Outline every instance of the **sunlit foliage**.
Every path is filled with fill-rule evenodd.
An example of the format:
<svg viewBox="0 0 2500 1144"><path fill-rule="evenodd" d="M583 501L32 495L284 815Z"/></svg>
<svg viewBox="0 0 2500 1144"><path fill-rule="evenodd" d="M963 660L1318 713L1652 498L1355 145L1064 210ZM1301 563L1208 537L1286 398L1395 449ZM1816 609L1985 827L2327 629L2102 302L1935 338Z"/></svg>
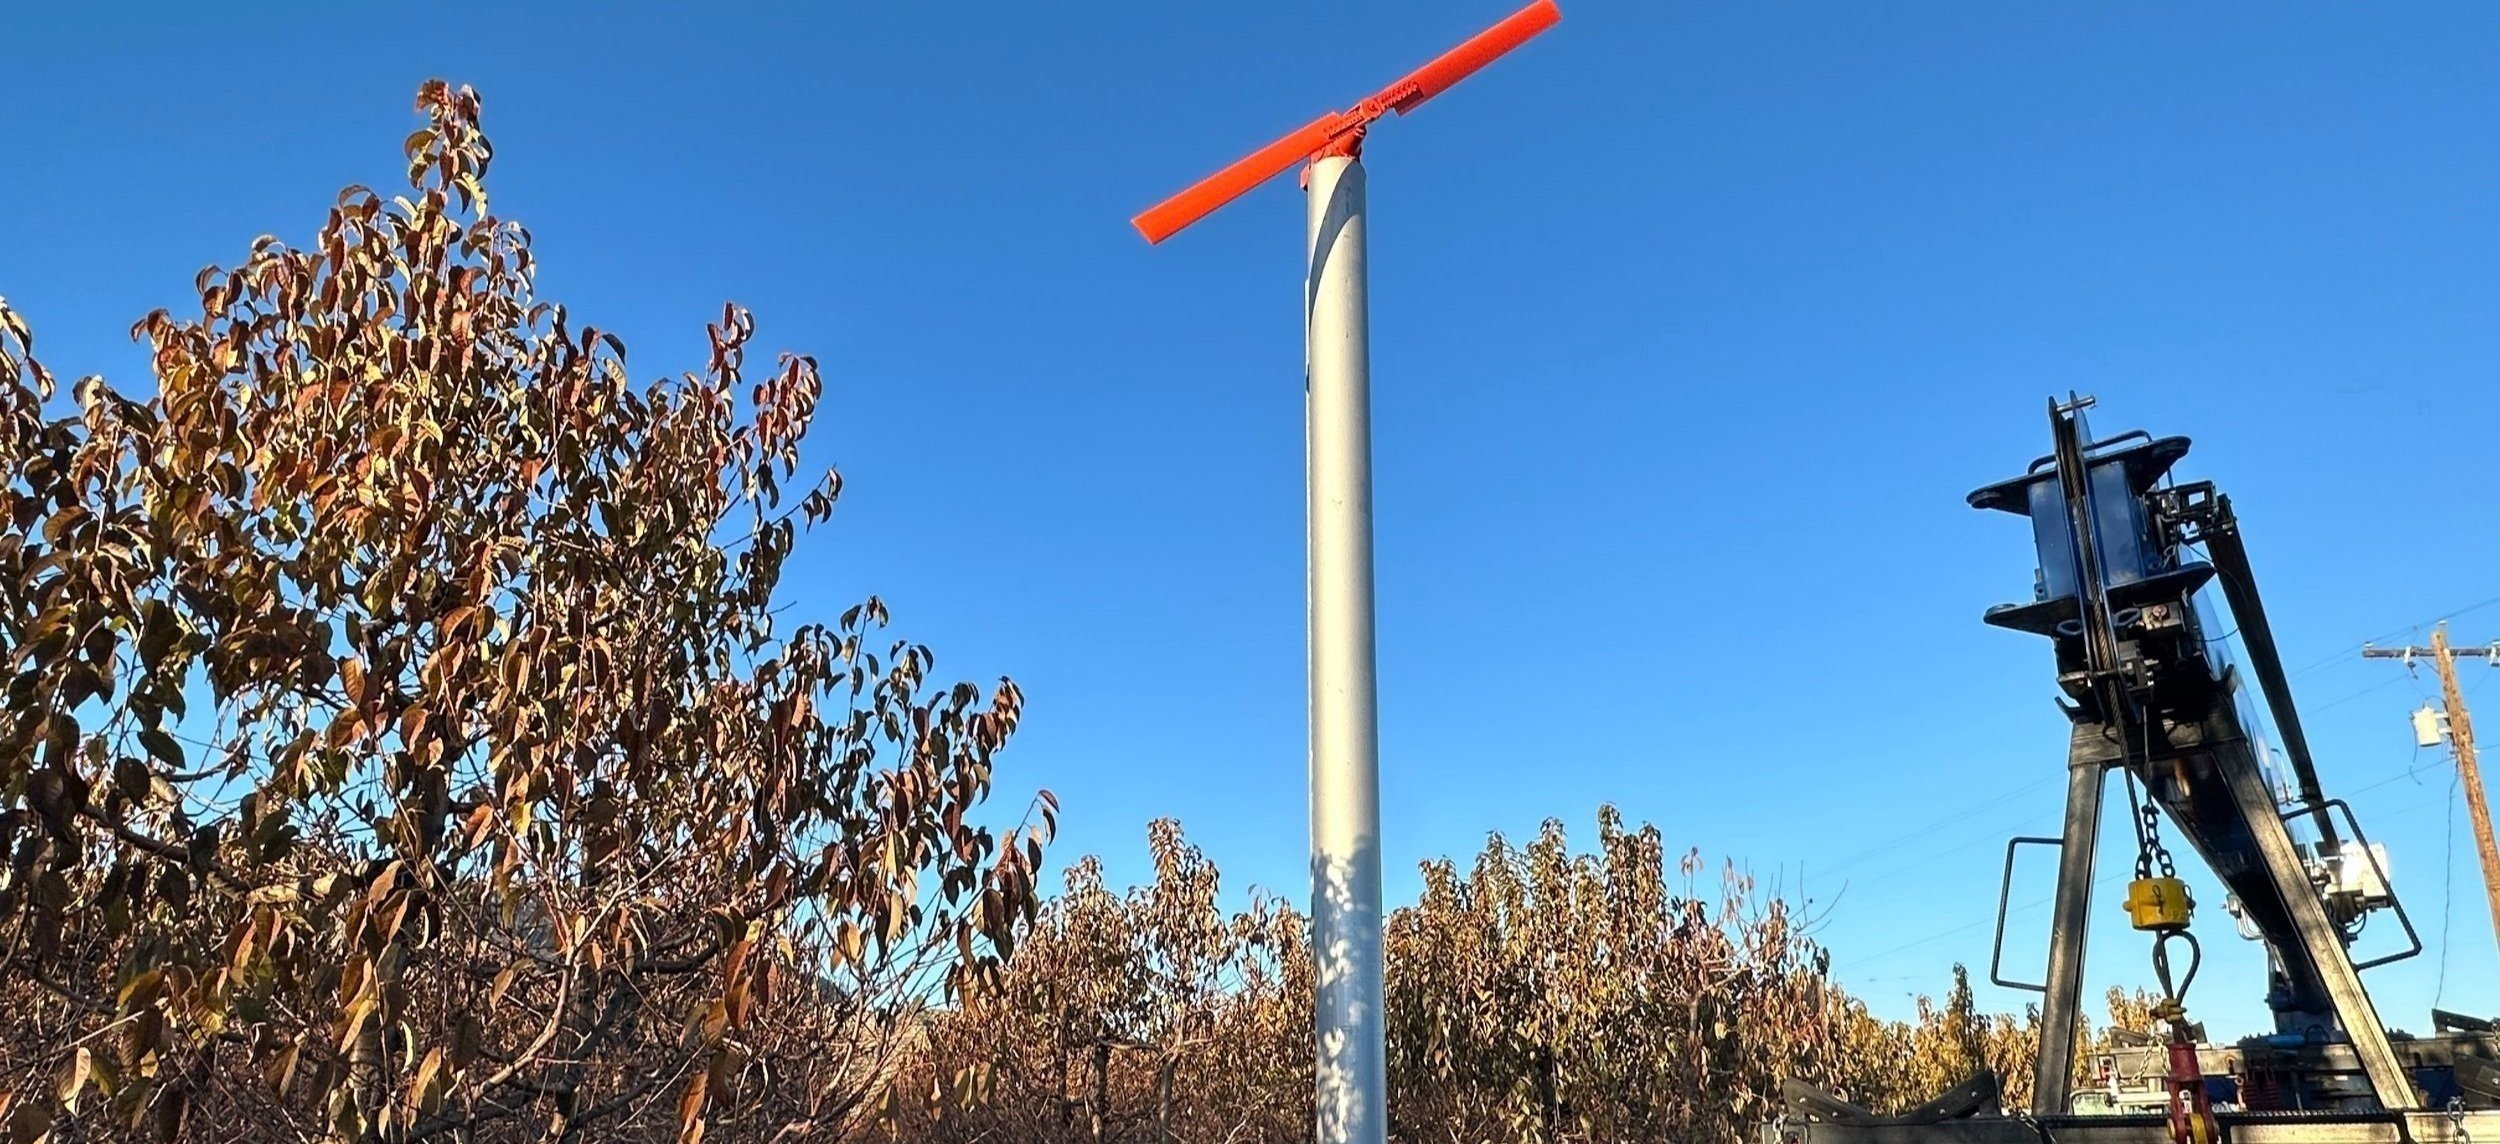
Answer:
<svg viewBox="0 0 2500 1144"><path fill-rule="evenodd" d="M1592 850L1576 853L1558 822L1521 847L1495 835L1470 864L1427 862L1418 901L1392 912L1387 927L1391 1123L1395 1139L1412 1142L1672 1140L1724 1144L1753 1140L1777 1114L1781 1078L1793 1076L1882 1111L1928 1100L1985 1065L2001 1074L2014 1107L2027 1098L2038 1044L2038 1017L1981 1014L1958 967L1943 1002L1920 1001L1914 1021L1879 1020L1829 978L1829 960L1791 904L1737 870L1669 850L1654 828L1629 829L1605 808ZM924 1098L889 1129L895 1139L939 1141L1293 1142L1307 1139L1311 1120L1311 966L1305 918L1263 893L1227 914L1214 866L1167 820L1149 830L1155 880L1123 893L1107 889L1094 859L1080 860L1023 941L998 994L937 1018L910 1075Z"/></svg>
<svg viewBox="0 0 2500 1144"><path fill-rule="evenodd" d="M475 93L434 81L420 90L403 195L348 187L307 246L261 237L238 265L199 274L196 305L139 321L154 384L146 397L90 377L61 392L18 313L0 304L0 959L0 1104L14 1137L402 1140L836 1136L872 1119L914 1006L974 995L1033 908L1041 829L998 836L974 822L1022 703L1014 685L941 684L927 648L884 639L885 607L871 598L824 625L777 631L778 587L801 528L831 516L839 482L800 477L799 452L824 392L812 358L749 362L753 320L732 304L713 322L699 371L641 384L629 379L622 340L535 296L529 232L488 212L489 147Z"/></svg>
<svg viewBox="0 0 2500 1144"><path fill-rule="evenodd" d="M1166 820L1149 828L1154 879L1121 892L1086 858L1047 899L1035 887L1054 802L1003 836L981 825L998 752L1022 714L1016 686L940 685L928 649L885 638L879 601L783 633L781 575L803 529L831 517L840 482L800 478L799 450L824 397L816 362L793 354L750 368L751 317L726 306L698 372L635 384L620 339L535 296L529 233L489 212L478 97L438 82L421 89L403 195L349 187L307 247L262 237L237 266L199 274L196 305L141 320L153 388L56 383L20 314L0 302L0 1114L11 1140L784 1140L1300 1142L1311 1128L1312 962L1306 917L1273 895L1226 899L1215 865ZM1405 1142L1753 1140L1790 1075L1879 1110L1921 1102L1985 1065L2025 1100L2039 1021L1977 1012L1965 975L1908 1023L1879 1020L1832 982L1828 957L1789 900L1602 810L1586 852L1553 822L1522 846L1496 836L1468 863L1433 861L1387 927L1392 1131ZM2144 998L2112 995L2113 1018L2142 1023Z"/></svg>

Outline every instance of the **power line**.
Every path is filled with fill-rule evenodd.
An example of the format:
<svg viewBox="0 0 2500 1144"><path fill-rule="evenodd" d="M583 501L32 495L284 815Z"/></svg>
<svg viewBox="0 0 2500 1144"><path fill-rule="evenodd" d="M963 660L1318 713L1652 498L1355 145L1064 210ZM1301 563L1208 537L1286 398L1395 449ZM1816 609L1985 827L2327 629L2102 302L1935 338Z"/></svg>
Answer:
<svg viewBox="0 0 2500 1144"><path fill-rule="evenodd" d="M2459 608L2445 611L2407 625L2392 629L2365 640L2364 644L2373 644L2393 637L2417 632L2442 618L2454 618L2500 603L2500 594ZM2346 659L2349 651L2338 651L2294 671L2288 678L2298 678L2318 669Z"/></svg>
<svg viewBox="0 0 2500 1144"><path fill-rule="evenodd" d="M1869 861L1900 850L1906 844L1932 833L1936 828L1966 819L1975 814L2004 804L2038 789L2060 777L2052 772L1932 821L1845 858L1822 871L1825 876L1840 875L1841 895L1851 888L1879 884L1911 870L1921 867L1989 840L2003 837L2005 832L2001 829L1909 863L1862 882L1853 882L1844 875L1863 866Z"/></svg>
<svg viewBox="0 0 2500 1144"><path fill-rule="evenodd" d="M1937 941L1993 923L1992 915L1943 930L1937 931L1868 956L1842 961L1835 959L1837 969L1849 966L1864 967L1879 965L1898 955L1927 946ZM2007 909L2006 913L2009 918L2028 914L2051 902L2054 896L2039 898ZM2442 799L2407 804L2393 813L2381 816L2381 821L2401 817L2447 800L2443 795ZM2123 870L2097 879L2094 884L2096 889L2110 888L2123 881L2128 872ZM2397 775L2373 786L2381 786L2408 778L2410 773Z"/></svg>
<svg viewBox="0 0 2500 1144"><path fill-rule="evenodd" d="M1984 844L2006 842L2012 833L2032 828L2052 816L2034 816L2017 825L1993 830L1859 882L1849 883L1860 888L1882 884L1905 874Z"/></svg>
<svg viewBox="0 0 2500 1144"><path fill-rule="evenodd" d="M1921 838L1940 827L1964 820L1975 814L2004 804L2062 777L2062 772L2050 772L2035 780L2005 791L1981 802L1953 812L1834 863L1832 869L1843 870L1854 868L1865 861L1899 849L1902 844Z"/></svg>
<svg viewBox="0 0 2500 1144"><path fill-rule="evenodd" d="M1998 841L2020 830L2020 826L2003 828L1851 885L1862 887L1875 885L1971 848L1983 842ZM1851 959L1854 964L1871 965L1896 955L1991 923L1994 918L1984 918L1939 931L1861 959ZM1899 849L1901 843L1924 833L1926 829L1971 812L1963 812L1855 856L1844 868L1862 864L1863 860ZM2410 762L2403 771L2351 790L2347 795L2358 795L2411 779L2418 782L2419 770ZM1972 811L1996 806L2060 776L2053 773L2043 779L2029 783L1972 807ZM2008 917L2026 914L2046 904L2052 899L2042 898L2007 910ZM2119 879L2115 874L2096 883L2099 888L2114 885ZM2038 822L2036 817L2025 822Z"/></svg>
<svg viewBox="0 0 2500 1144"><path fill-rule="evenodd" d="M2346 797L2366 793L2402 781L2410 779L2419 785L2421 747L2417 746L2403 772L2353 789L2346 793Z"/></svg>
<svg viewBox="0 0 2500 1144"><path fill-rule="evenodd" d="M2456 773L2452 778L2445 809L2446 835L2445 855L2443 863L2442 918L2439 956L2432 1007L2436 1010L2444 996L2445 978L2448 966L2453 899L2454 854L2456 815L2456 796L2462 776Z"/></svg>
<svg viewBox="0 0 2500 1144"><path fill-rule="evenodd" d="M2367 695L2412 678L2408 676L2392 676L2380 683L2372 685L2333 701L2308 709L2313 713L2338 707Z"/></svg>
<svg viewBox="0 0 2500 1144"><path fill-rule="evenodd" d="M1985 917L1962 925L1934 933L1891 948L1857 961L1860 966L1880 964L1885 960L1904 952L1919 948L1939 940L1992 923L1994 917ZM2026 914L2053 901L2053 895L2034 900L2008 910L2007 917ZM2121 880L2123 872L2098 879L2094 884L2097 889L2114 885Z"/></svg>
<svg viewBox="0 0 2500 1144"><path fill-rule="evenodd" d="M1941 826L2002 805L2057 780L2060 772L2049 772L2032 781L2024 783L1849 856L1833 867L1844 872L1861 866L1868 860L1890 854ZM1877 965L1890 958L1987 925L1994 919L1983 918L1935 932L1850 962L1859 966ZM1959 844L1855 884L1861 886L1878 884L2004 835L2004 830ZM2364 688L2310 709L2313 713L2339 707L2414 677L2409 673ZM2417 768L2409 762L2404 771L2347 792L2355 796L2409 779L2419 782ZM2294 679L2338 662L2345 662L2349 651L2331 654L2292 673ZM2493 596L2443 613L2452 618L2500 603L2500 596ZM2419 629L2432 621L2427 619L2374 636L2364 645ZM2037 910L2051 899L2043 898L2007 910L2008 917ZM2096 886L2113 885L2116 876L2096 881Z"/></svg>

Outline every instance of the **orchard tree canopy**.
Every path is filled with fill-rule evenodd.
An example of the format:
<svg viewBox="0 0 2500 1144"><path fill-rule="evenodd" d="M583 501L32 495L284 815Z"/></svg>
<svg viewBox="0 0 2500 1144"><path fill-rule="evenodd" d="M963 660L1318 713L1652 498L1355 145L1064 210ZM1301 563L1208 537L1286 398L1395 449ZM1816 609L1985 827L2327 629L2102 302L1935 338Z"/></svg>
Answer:
<svg viewBox="0 0 2500 1144"><path fill-rule="evenodd" d="M535 296L529 232L488 211L489 147L476 93L435 81L421 87L402 195L349 186L306 247L260 237L239 265L198 275L196 311L150 313L133 331L152 351L152 396L87 377L59 393L20 314L0 304L0 857L0 1112L16 1140L164 1137L355 1140L838 1136L877 1112L920 1007L983 987L1030 912L1052 803L1039 795L1032 824L997 835L977 823L1022 700L1014 685L942 684L925 647L887 640L877 600L783 632L777 587L800 530L830 517L840 482L799 472L823 386L811 357L749 361L753 319L726 306L697 372L635 384L620 339Z"/></svg>
<svg viewBox="0 0 2500 1144"><path fill-rule="evenodd" d="M1579 849L1557 821L1520 845L1493 834L1473 860L1423 862L1418 897L1390 912L1385 929L1390 1132L1392 1141L1593 1144L1630 1141L1736 1144L1758 1141L1783 1108L1783 1080L1793 1078L1881 1111L1899 1112L1988 1067L2004 1081L2009 1105L2026 1106L2041 1034L2038 1013L1982 1014L1959 966L1940 1002L1920 997L1912 1021L1882 1020L1834 981L1810 915L1731 865L1714 871L1693 851L1671 851L1659 831L1600 807L1594 846ZM1000 984L980 1005L942 1014L909 1062L923 1090L970 1072L989 1099L971 1108L903 1107L902 1138L922 1144L1176 1144L1304 1144L1313 1113L1312 955L1307 919L1282 901L1254 892L1234 911L1223 908L1218 867L1166 819L1149 828L1153 881L1119 893L1091 857L1067 865L1064 890L1043 905ZM2118 1042L2109 1029L2151 1030L2147 995L2111 992L2110 1026L2083 1030L2095 1056Z"/></svg>

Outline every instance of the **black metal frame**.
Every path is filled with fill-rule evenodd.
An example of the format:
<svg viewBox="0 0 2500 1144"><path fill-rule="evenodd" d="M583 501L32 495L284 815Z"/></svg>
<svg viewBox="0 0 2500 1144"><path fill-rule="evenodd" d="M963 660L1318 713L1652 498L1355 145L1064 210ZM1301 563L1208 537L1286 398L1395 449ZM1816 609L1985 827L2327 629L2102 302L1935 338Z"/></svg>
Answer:
<svg viewBox="0 0 2500 1144"><path fill-rule="evenodd" d="M2047 994L2047 983L2016 982L2003 977L2001 964L2012 877L2017 849L2026 844L2063 848L2064 839L2038 836L2023 836L2010 839L2007 846L1995 924L1995 934L1990 965L1990 981L2001 987Z"/></svg>
<svg viewBox="0 0 2500 1144"><path fill-rule="evenodd" d="M2363 855L2381 885L2387 888L2389 906L2407 936L2409 948L2401 952L2386 955L2353 965L2357 972L2408 959L2421 953L2424 946L2387 872L2359 826L2354 812L2342 798L2325 800L2312 806L2301 806L2288 809L2282 814L2285 820L2314 813L2322 815L2331 810L2340 812L2355 844L2359 846ZM2338 843L2338 855L2345 853L2343 847Z"/></svg>
<svg viewBox="0 0 2500 1144"><path fill-rule="evenodd" d="M2015 845L2010 843L1990 975L1999 985L2042 991L2043 1037L2033 1090L2042 1112L2064 1112L2076 1050L2070 1028L2081 1012L2085 930L2090 929L2094 868L2107 770L2122 767L2145 781L2147 792L2241 901L2271 949L2278 1023L2336 1030L2353 1044L2377 1104L2398 1109L2413 1100L2410 1084L2360 979L2341 924L2327 913L2287 827L2229 683L2194 620L2193 594L2216 576L2297 779L2297 814L2314 819L2326 847L2342 849L2314 771L2228 499L2207 484L2161 487L2169 468L2188 451L2185 438L2118 437L2095 442L2083 423L2090 397L2049 402L2054 452L2020 478L1973 492L1971 504L2028 516L2055 511L2061 543L2042 532L2041 560L2071 563L2071 594L1990 610L1988 622L2053 639L2070 723L2069 782L2046 980L2038 986L2004 980L2000 957ZM2123 488L2098 485L2093 474L2108 465L2125 466ZM2125 568L2104 567L2102 551L2112 544L2129 553ZM2135 497L2142 507L2126 511L2096 503L2111 494ZM2203 543L2211 562L2188 559L2190 543ZM2139 533L2101 535L2121 521Z"/></svg>

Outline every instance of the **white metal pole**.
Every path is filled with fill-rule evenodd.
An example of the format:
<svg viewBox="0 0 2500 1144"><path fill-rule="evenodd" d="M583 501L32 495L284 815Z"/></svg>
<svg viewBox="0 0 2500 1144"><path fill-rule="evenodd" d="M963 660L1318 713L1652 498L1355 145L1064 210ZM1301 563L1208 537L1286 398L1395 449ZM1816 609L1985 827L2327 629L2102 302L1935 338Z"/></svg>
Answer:
<svg viewBox="0 0 2500 1144"><path fill-rule="evenodd" d="M1373 599L1364 168L1349 156L1327 155L1314 160L1309 170L1306 311L1309 669L1311 736L1310 754L1315 998L1316 1144L1384 1144L1387 1120Z"/></svg>

